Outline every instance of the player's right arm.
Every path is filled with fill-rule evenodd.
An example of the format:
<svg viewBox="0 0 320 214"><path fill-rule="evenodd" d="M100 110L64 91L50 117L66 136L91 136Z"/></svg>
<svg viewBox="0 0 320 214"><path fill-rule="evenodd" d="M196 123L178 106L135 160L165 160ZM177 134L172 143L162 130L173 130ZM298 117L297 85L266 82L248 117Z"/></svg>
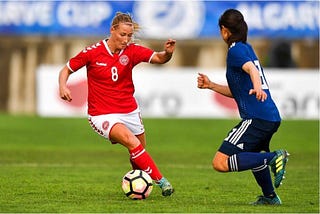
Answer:
<svg viewBox="0 0 320 214"><path fill-rule="evenodd" d="M207 75L200 73L197 74L199 75L197 79L198 84L198 88L203 89L209 89L214 91L218 93L228 97L233 98L233 96L230 90L229 86L225 85L221 85L211 81L210 80L207 76Z"/></svg>
<svg viewBox="0 0 320 214"><path fill-rule="evenodd" d="M250 75L250 79L251 79L253 85L253 89L250 89L249 94L251 95L255 95L258 101L264 102L267 98L267 95L265 91L262 88L261 78L260 75L259 71L252 61L247 61L242 67L243 70Z"/></svg>
<svg viewBox="0 0 320 214"><path fill-rule="evenodd" d="M61 70L59 74L59 92L60 96L63 100L70 101L68 102L72 101L72 99L71 92L67 86L67 81L71 73L72 73L67 66L66 64Z"/></svg>
<svg viewBox="0 0 320 214"><path fill-rule="evenodd" d="M67 82L70 75L71 74L79 69L84 66L85 66L89 59L90 53L98 47L95 46L99 46L102 44L98 43L97 44L90 47L88 47L69 60L67 64L62 68L59 74L59 92L61 99L71 102L72 100L71 92L69 88L67 86ZM92 47L94 46L95 48Z"/></svg>

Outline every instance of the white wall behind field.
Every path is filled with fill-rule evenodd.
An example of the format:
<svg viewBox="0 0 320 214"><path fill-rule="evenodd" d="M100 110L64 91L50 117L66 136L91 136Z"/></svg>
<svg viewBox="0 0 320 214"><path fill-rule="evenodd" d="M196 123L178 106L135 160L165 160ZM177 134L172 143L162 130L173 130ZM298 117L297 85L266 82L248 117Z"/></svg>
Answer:
<svg viewBox="0 0 320 214"><path fill-rule="evenodd" d="M237 118L239 117L236 105L232 99L224 97L214 92L197 88L197 73L200 72L207 74L211 79L221 83L226 83L224 69L179 68L160 68L146 67L140 70L138 66L134 71L133 77L136 91L135 95L139 102L143 117L156 118L176 117L177 118ZM265 74L267 78L273 98L277 104L281 114L284 119L319 119L319 70L301 70L265 69ZM45 65L39 67L37 71L37 85L36 90L37 114L43 116L61 116L68 117L81 116L86 116L86 71L83 69L71 75L69 80L69 84L73 94L73 101L70 103L64 101L59 98L58 89L58 73L62 66L51 66Z"/></svg>

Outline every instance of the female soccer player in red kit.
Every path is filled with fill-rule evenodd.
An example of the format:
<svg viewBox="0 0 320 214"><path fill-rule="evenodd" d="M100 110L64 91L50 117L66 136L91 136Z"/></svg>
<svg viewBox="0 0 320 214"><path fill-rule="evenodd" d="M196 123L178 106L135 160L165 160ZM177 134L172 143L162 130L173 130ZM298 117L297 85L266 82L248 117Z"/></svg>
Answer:
<svg viewBox="0 0 320 214"><path fill-rule="evenodd" d="M132 40L134 33L138 26L129 14L118 12L113 19L109 38L101 41L96 44L86 48L68 61L67 65L60 71L59 78L59 85L60 97L68 102L72 100L71 92L67 86L67 82L69 75L78 70L84 66L87 68L88 92L88 119L91 126L96 132L113 143L117 143L121 144L127 148L130 154L130 161L134 169L140 169L146 171L161 189L163 196L170 196L174 190L172 186L166 178L162 176L160 171L151 157L145 150L146 142L144 126L141 119L139 106L134 96L134 87L132 79L132 70L134 66L142 62L146 62L154 64L164 64L170 60L174 51L176 41L171 39L167 40L164 45L164 51L156 52L146 47L135 44Z"/></svg>

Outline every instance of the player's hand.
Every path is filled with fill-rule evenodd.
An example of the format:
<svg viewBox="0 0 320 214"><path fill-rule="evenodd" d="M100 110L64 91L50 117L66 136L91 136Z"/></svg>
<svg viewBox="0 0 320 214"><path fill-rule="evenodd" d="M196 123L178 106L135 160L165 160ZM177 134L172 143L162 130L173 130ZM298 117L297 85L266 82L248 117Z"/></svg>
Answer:
<svg viewBox="0 0 320 214"><path fill-rule="evenodd" d="M71 102L72 100L71 91L66 87L61 87L59 88L60 94L61 99Z"/></svg>
<svg viewBox="0 0 320 214"><path fill-rule="evenodd" d="M165 52L169 54L172 54L174 52L175 48L176 40L170 39L168 39L165 43L164 48Z"/></svg>
<svg viewBox="0 0 320 214"><path fill-rule="evenodd" d="M249 94L250 95L255 95L257 100L262 101L260 102L264 102L267 98L267 95L265 91L261 89L257 90L258 89L250 89Z"/></svg>
<svg viewBox="0 0 320 214"><path fill-rule="evenodd" d="M197 86L198 88L203 89L209 88L210 84L210 82L211 82L207 76L207 75L200 73L198 73L199 77L198 75L197 81L198 85Z"/></svg>

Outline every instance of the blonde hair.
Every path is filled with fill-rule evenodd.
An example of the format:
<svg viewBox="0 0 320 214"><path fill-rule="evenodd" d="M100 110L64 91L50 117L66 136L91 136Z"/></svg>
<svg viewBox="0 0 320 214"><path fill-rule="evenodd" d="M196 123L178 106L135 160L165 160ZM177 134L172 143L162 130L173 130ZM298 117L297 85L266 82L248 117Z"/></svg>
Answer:
<svg viewBox="0 0 320 214"><path fill-rule="evenodd" d="M117 12L112 21L111 26L112 27L117 28L120 23L129 24L127 25L132 25L134 29L134 33L135 32L139 31L140 28L138 23L135 22L132 17L131 14L127 13Z"/></svg>

